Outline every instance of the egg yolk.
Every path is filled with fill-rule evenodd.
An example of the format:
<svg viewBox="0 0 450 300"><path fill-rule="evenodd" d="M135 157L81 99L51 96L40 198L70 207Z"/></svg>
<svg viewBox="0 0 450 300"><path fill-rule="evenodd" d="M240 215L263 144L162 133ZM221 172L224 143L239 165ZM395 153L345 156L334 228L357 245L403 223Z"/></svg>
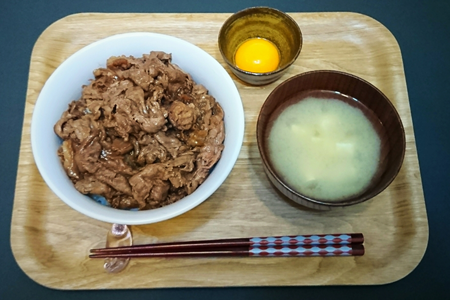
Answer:
<svg viewBox="0 0 450 300"><path fill-rule="evenodd" d="M265 39L261 38L253 38L243 42L238 48L235 55L235 63L237 67L245 71L251 72L258 73L270 72L276 70L279 64L280 60L280 55L278 50L276 46L271 42Z"/></svg>

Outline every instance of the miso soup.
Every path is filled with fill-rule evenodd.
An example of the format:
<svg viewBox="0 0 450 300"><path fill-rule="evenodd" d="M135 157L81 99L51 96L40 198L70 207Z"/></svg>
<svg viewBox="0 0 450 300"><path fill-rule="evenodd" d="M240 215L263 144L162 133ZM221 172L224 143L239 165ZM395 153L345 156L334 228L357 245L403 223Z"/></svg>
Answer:
<svg viewBox="0 0 450 300"><path fill-rule="evenodd" d="M376 174L379 165L381 144L379 135L372 122L367 116L368 112L364 112L354 103L355 99L335 96L326 98L309 96L304 97L298 96L297 100L279 109L272 121L267 140L270 160L276 171L291 188L309 197L325 201L339 201L347 197L361 194L369 185Z"/></svg>

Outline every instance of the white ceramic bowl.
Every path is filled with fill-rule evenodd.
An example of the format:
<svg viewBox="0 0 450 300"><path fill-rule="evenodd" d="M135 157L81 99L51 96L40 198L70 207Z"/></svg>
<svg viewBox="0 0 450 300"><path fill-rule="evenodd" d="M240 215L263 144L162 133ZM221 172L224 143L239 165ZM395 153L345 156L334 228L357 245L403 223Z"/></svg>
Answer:
<svg viewBox="0 0 450 300"><path fill-rule="evenodd" d="M228 176L236 161L242 145L245 127L243 105L238 91L233 81L221 65L205 51L192 44L178 38L160 34L139 32L115 35L95 42L83 48L71 56L60 65L49 78L45 84L37 100L32 119L31 130L31 139L33 155L37 166L44 180L54 193L68 205L74 209L88 216L105 222L131 225L155 223L175 217L195 207L204 201L216 191ZM61 142L54 132L53 127L67 108L70 102L80 98L82 85L88 84L88 80L93 78L93 70L100 67L105 67L108 57L122 55L139 57L153 50L172 53L173 63L178 65L186 72L190 74L196 83L204 85L212 96L218 101L224 110L225 137L223 155L204 183L193 193L173 204L152 210L138 211L121 210L102 205L76 190L66 174L57 155L57 150Z"/></svg>

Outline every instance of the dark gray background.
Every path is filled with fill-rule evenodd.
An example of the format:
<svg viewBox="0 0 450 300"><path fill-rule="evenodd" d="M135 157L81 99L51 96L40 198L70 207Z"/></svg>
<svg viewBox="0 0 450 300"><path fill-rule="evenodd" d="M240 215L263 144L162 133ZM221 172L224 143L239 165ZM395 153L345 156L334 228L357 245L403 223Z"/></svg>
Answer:
<svg viewBox="0 0 450 300"><path fill-rule="evenodd" d="M23 1L1 0L0 5L0 170L0 299L110 299L282 299L291 298L314 299L450 299L450 260L446 250L450 249L449 226L450 201L449 197L450 141L449 129L450 121L450 77L448 73L450 66L450 1L365 0L315 0L308 1L284 0L262 1L243 0L213 1L208 0L178 1L133 0L127 1L101 0L62 1L58 0L36 1ZM376 19L385 25L397 39L402 52L416 138L430 229L430 237L427 251L422 261L414 271L404 279L389 285L361 287L302 287L171 289L103 291L61 291L48 289L30 280L18 267L11 252L10 243L10 226L28 75L29 63L32 47L43 30L53 22L70 14L84 12L234 12L250 6L270 6L288 12L346 11L363 13Z"/></svg>

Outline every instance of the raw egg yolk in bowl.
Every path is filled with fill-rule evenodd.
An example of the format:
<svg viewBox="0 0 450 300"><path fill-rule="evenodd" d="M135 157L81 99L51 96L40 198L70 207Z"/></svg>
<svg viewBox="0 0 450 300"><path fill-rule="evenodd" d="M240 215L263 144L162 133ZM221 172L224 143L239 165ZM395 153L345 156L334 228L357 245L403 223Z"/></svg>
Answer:
<svg viewBox="0 0 450 300"><path fill-rule="evenodd" d="M273 43L266 39L260 38L252 38L243 42L238 48L235 54L235 63L237 67L245 71L256 73L263 73L275 71L278 68L280 60L280 54L278 49Z"/></svg>

